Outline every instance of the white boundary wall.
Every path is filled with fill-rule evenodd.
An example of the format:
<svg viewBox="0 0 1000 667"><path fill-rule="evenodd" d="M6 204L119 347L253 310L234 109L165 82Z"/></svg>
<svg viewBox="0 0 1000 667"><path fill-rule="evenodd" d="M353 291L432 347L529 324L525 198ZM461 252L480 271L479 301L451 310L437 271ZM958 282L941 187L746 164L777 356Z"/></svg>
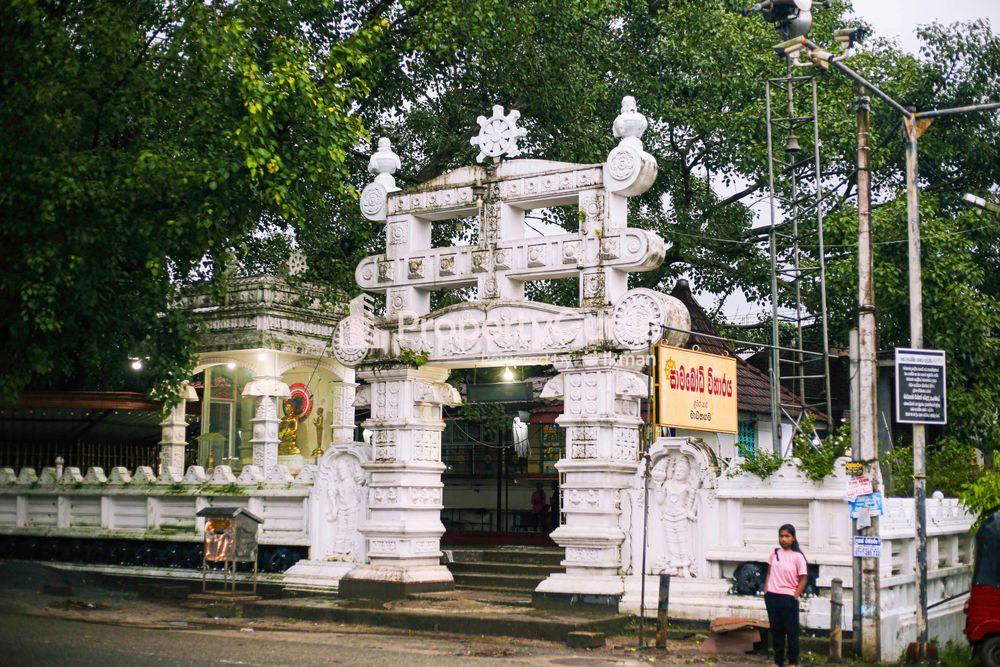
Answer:
<svg viewBox="0 0 1000 667"><path fill-rule="evenodd" d="M118 538L198 542L202 539L204 524L194 513L206 506L242 506L265 519L258 540L265 545L309 546L310 556L287 572L283 581L298 588L335 589L343 575L368 560L367 545L359 529L369 515L370 476L361 471L371 454L366 446L358 443L329 449L318 465L306 464L296 477L279 464L265 478L255 466L246 466L238 478L225 466L218 466L209 477L199 466L190 467L181 480L167 472L156 478L149 467L112 469L109 475L94 467L83 476L77 468L32 470L0 469L0 534L57 537ZM646 614L655 615L659 572L672 571L670 617L703 621L733 615L767 618L761 597L730 595L733 570L744 561L765 561L782 523L793 523L809 562L820 565L820 597L803 600L801 620L806 628L829 628L829 585L834 577L842 579L845 589L845 629L851 629L851 526L844 494L847 482L843 459L837 462L835 473L819 483L808 481L790 460L767 482L748 475L729 477L721 470L712 450L696 439L660 438L652 450L646 566ZM963 606L971 578L973 517L962 510L957 501L934 494L928 500L928 601L933 606L929 612L931 636L939 642L963 641ZM915 637L915 542L912 498L889 498L881 522L884 555L880 562L884 659L896 658ZM615 495L624 539L620 547L624 595L619 609L627 614L640 612L644 472L640 466L629 487ZM593 494L564 487L565 503L586 506ZM687 471L677 462L687 458Z"/></svg>
<svg viewBox="0 0 1000 667"><path fill-rule="evenodd" d="M107 477L101 468L90 468L84 477L77 468L67 467L58 477L56 468L44 468L39 475L32 468L23 468L16 476L11 468L0 469L0 534L90 538L119 538L199 542L203 539L204 519L195 516L197 511L210 506L243 506L264 520L258 540L263 545L310 546L310 496L317 467L306 464L295 478L282 466L276 466L265 479L255 466L246 466L238 479L227 466L217 466L209 477L200 466L191 466L179 482L167 475L157 478L149 467L139 467L133 474L124 468L113 468Z"/></svg>
<svg viewBox="0 0 1000 667"><path fill-rule="evenodd" d="M665 473L678 458L687 458L694 473L688 476L687 489L674 482L673 497L682 498L686 491L695 495L686 516L691 525L690 532L680 531L690 542L679 549L692 557L688 575L674 573L671 583L670 617L703 620L729 615L767 618L762 597L731 595L732 575L739 563L765 560L777 543L778 526L792 522L809 562L820 565L820 597L803 600L801 618L805 628L829 629L829 588L832 578L841 578L845 589L845 629L851 629L852 547L851 526L845 494L848 479L844 467L847 458L837 461L834 473L819 483L807 479L790 459L767 481L748 474L732 477L723 472L711 449L696 439L661 438L652 449L646 570L646 615L655 615L659 573L673 567L665 534L671 527L669 513L678 511L665 494L656 494L663 487ZM963 641L964 616L962 609L971 580L974 517L964 511L955 499L936 493L927 499L928 527L928 602L933 606L929 612L931 637L941 642ZM895 659L915 637L915 532L913 499L888 498L880 525L883 543L880 565L883 659ZM626 592L621 611L639 613L642 569L643 473L639 470L628 498L631 532L624 546L633 565L626 575Z"/></svg>

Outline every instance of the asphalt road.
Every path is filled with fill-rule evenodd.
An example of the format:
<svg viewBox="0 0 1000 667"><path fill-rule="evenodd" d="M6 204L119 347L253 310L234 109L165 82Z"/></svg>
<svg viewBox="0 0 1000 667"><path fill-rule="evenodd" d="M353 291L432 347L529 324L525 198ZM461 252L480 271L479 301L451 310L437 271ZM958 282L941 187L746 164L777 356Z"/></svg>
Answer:
<svg viewBox="0 0 1000 667"><path fill-rule="evenodd" d="M699 641L672 640L668 651L636 651L634 636L611 638L605 649L575 650L559 643L503 637L436 633L413 633L381 627L280 618L215 618L207 615L204 606L182 599L162 599L139 595L135 590L105 585L89 577L34 563L0 560L0 667L12 666L163 665L388 665L392 667L468 665L630 665L669 664L735 666L768 664L765 656L706 654Z"/></svg>
<svg viewBox="0 0 1000 667"><path fill-rule="evenodd" d="M155 629L115 626L60 619L0 613L0 664L24 666L35 665L145 665L299 665L361 664L366 665L467 665L472 657L479 664L511 664L511 660L530 663L541 657L521 654L515 647L482 647L455 640L374 634L301 633L284 631L196 630L171 628ZM590 664L609 664L605 659ZM539 664L552 663L544 657Z"/></svg>

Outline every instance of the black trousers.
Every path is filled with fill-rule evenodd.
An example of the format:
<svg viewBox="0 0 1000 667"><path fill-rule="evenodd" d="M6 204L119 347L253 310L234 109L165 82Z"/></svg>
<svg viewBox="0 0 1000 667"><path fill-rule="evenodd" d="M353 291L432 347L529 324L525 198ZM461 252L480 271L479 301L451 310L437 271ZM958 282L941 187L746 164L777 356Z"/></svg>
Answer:
<svg viewBox="0 0 1000 667"><path fill-rule="evenodd" d="M798 665L799 659L799 602L794 596L771 593L765 593L765 603L768 615L774 655L774 663L782 666L786 664L785 642L787 636L787 663Z"/></svg>

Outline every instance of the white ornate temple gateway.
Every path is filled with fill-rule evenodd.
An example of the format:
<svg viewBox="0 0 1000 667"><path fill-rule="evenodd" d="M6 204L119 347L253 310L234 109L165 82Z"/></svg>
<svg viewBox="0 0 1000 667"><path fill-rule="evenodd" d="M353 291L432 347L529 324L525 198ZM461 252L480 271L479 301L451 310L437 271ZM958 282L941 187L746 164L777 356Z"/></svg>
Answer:
<svg viewBox="0 0 1000 667"><path fill-rule="evenodd" d="M341 595L396 594L451 586L451 574L440 562L441 513L441 407L458 402L457 392L445 382L450 368L550 363L560 372L545 386L543 397L564 399L564 413L556 420L567 433L567 457L556 465L563 478L565 522L551 537L566 550L565 573L555 574L537 588L541 599L584 596L590 601L615 607L624 592L620 495L637 471L641 400L648 392L642 351L661 338L661 325L689 329L688 311L675 299L647 289L628 290L628 273L656 268L664 258L664 243L655 233L628 227L628 198L645 192L656 178L657 166L640 141L648 123L628 96L612 128L619 142L604 164L576 164L534 160L500 160L518 154L518 113L495 106L491 118L479 117L479 161L489 158L485 166L456 169L408 191L397 190L392 175L401 163L382 138L369 166L376 179L361 194L363 215L386 224L386 253L365 259L356 269L357 282L366 291L386 294L385 318L375 318L356 302L349 317L339 324L334 354L368 383L356 403L371 407L374 459L363 466L370 473L369 516L360 528L367 541L369 562L352 570L340 582ZM524 218L528 210L569 205L579 207L579 229L551 236L527 236ZM579 306L569 309L525 300L526 281L576 277L579 282ZM478 225L477 245L431 248L432 224L474 215ZM462 287L475 287L477 299L430 313L431 291ZM405 362L421 352L427 361L415 369Z"/></svg>
<svg viewBox="0 0 1000 667"><path fill-rule="evenodd" d="M385 294L385 316L377 319L356 300L350 316L338 325L334 354L368 383L357 402L372 409L366 426L374 432L367 520L359 527L368 545L368 562L349 571L340 582L341 595L391 595L450 586L451 574L440 564L441 456L441 408L458 400L446 383L449 369L473 366L551 363L557 371L541 395L564 400L557 423L566 430L566 458L559 461L564 522L551 536L565 551L565 572L551 575L535 591L535 604L593 604L639 613L645 549L647 601L655 600L658 573L673 574L671 610L675 616L705 621L722 615L766 616L760 598L730 594L733 571L740 563L765 560L781 523L794 522L812 562L820 566L819 586L826 589L835 576L850 587L851 527L843 497L847 481L842 467L820 484L807 479L789 459L772 480L729 476L718 452L696 439L662 437L651 447L649 472L639 467L640 400L648 394L643 353L667 327L690 330L689 313L680 301L650 290L627 290L628 273L653 269L663 260L663 241L653 232L628 228L628 198L648 190L656 176L656 161L643 150L641 139L648 123L628 96L612 128L619 143L601 166L499 158L517 156L518 113L495 106L491 118L478 118L481 167L460 168L407 191L397 189L392 175L401 164L385 138L368 166L376 179L362 192L362 213L386 225L386 253L365 259L356 270L357 283L366 291ZM931 633L943 639L961 637L961 592L969 580L971 518L951 499L936 498L932 509L932 614ZM883 655L896 656L912 634L913 576L912 501L894 498L887 503L883 549ZM578 206L580 225L575 233L527 237L524 222L527 210L564 205ZM575 277L579 282L579 306L563 308L524 300L525 281ZM476 245L432 248L433 223L475 216L479 238ZM430 312L431 292L456 287L476 288L476 300ZM804 603L804 624L815 629L829 627L829 600L819 596ZM643 535L644 490L650 488L648 533ZM684 335L670 334L667 343L683 345ZM418 358L427 361L415 369L404 362Z"/></svg>

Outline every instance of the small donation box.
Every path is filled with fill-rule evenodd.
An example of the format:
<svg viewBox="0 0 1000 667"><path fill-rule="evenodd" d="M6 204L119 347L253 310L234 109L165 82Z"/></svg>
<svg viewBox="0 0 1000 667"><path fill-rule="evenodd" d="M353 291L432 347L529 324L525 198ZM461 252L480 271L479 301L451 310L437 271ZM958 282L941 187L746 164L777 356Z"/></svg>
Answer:
<svg viewBox="0 0 1000 667"><path fill-rule="evenodd" d="M253 563L252 572L252 592L256 593L258 562L258 542L257 537L258 527L264 521L242 507L208 507L200 510L196 516L205 518L202 589L204 593L207 589L208 571L221 565L223 576L223 589L217 593L228 594L236 594L236 572L238 563Z"/></svg>

